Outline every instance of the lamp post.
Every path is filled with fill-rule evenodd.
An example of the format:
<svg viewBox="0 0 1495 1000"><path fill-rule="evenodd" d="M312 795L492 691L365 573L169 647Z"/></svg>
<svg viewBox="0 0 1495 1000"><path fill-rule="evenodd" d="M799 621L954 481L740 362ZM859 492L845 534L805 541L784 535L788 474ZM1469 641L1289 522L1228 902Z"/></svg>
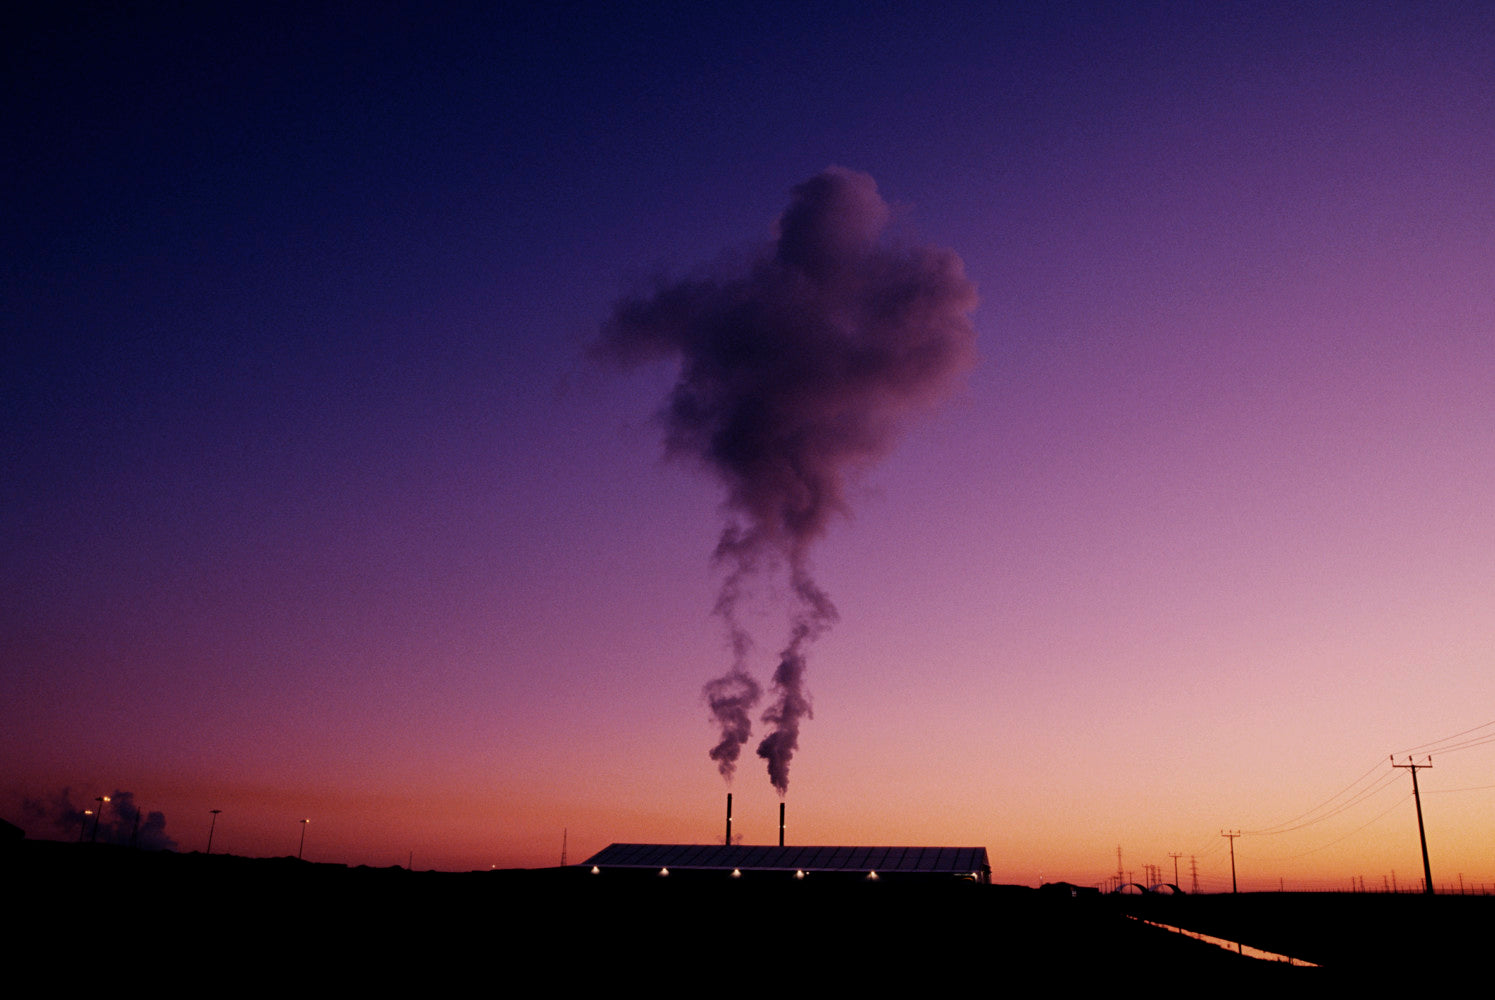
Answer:
<svg viewBox="0 0 1495 1000"><path fill-rule="evenodd" d="M95 820L95 825L90 843L96 843L104 809L104 804L111 801L110 796L99 796L94 800L99 804Z"/></svg>
<svg viewBox="0 0 1495 1000"><path fill-rule="evenodd" d="M82 818L80 822L80 833L78 843L82 844L87 828L87 818L93 815L93 810L84 810L82 814Z"/></svg>
<svg viewBox="0 0 1495 1000"><path fill-rule="evenodd" d="M213 836L216 824L217 815L221 813L221 809L209 809L212 816L210 824L210 833L206 853L210 856L212 847Z"/></svg>
<svg viewBox="0 0 1495 1000"><path fill-rule="evenodd" d="M299 821L302 827L300 841L300 845L298 848L298 860L301 860L304 850L304 845L306 829L306 825L309 823L309 819L304 818Z"/></svg>

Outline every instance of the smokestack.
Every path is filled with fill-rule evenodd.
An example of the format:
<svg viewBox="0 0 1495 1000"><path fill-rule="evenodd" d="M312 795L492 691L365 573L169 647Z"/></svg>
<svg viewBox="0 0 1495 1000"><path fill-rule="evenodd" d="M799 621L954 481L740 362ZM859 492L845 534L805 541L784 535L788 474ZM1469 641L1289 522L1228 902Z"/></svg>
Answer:
<svg viewBox="0 0 1495 1000"><path fill-rule="evenodd" d="M785 820L785 803L781 800L779 814L779 847L784 846Z"/></svg>
<svg viewBox="0 0 1495 1000"><path fill-rule="evenodd" d="M732 793L728 792L727 797L726 824L725 846L730 846L732 842Z"/></svg>

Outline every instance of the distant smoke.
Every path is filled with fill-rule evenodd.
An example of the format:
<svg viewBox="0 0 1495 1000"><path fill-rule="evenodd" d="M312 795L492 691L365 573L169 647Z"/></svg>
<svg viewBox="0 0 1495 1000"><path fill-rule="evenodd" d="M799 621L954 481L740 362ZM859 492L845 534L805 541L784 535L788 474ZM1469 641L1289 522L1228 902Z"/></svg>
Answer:
<svg viewBox="0 0 1495 1000"><path fill-rule="evenodd" d="M729 518L714 553L726 574L715 608L727 626L733 660L730 672L706 685L705 696L722 738L710 753L724 777L731 779L761 691L745 666L752 642L737 613L745 582L762 568L786 568L794 597L789 639L773 675L773 702L761 719L773 729L757 747L776 789L784 795L801 721L812 713L804 683L806 647L837 619L836 609L810 575L809 548L824 534L833 515L847 512L847 477L887 453L903 418L943 397L974 360L974 332L968 318L977 300L957 255L941 248L891 248L878 243L890 215L870 176L834 166L798 186L778 223L776 240L741 275L663 282L648 295L618 302L602 337L601 352L628 366L659 358L679 358L681 372L662 413L668 455L698 459L722 479Z"/></svg>
<svg viewBox="0 0 1495 1000"><path fill-rule="evenodd" d="M84 808L95 809L100 805L95 801L80 808L72 803L68 787L50 798L22 800L28 835L57 839L78 839L138 847L149 850L175 850L177 843L165 833L165 816L160 810L144 814L134 803L133 792L115 791L109 797L110 801L103 804L101 815L85 815Z"/></svg>

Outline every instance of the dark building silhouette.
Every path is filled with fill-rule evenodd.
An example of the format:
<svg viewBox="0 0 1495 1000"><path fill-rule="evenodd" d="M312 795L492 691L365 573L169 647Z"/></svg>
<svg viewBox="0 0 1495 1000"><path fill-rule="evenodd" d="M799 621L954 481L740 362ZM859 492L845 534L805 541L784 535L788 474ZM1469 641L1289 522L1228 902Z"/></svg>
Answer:
<svg viewBox="0 0 1495 1000"><path fill-rule="evenodd" d="M775 877L820 878L909 881L964 880L990 884L990 867L985 847L913 847L612 844L581 864L599 874L610 872L648 873L691 877L720 876L761 880Z"/></svg>

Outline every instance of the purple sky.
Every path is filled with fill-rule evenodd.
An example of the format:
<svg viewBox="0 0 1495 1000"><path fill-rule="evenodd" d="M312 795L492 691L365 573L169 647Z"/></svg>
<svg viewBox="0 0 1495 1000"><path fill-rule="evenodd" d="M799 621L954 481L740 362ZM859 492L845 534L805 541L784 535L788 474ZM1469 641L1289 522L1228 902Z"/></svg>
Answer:
<svg viewBox="0 0 1495 1000"><path fill-rule="evenodd" d="M841 618L807 654L814 717L803 725L788 810L799 842L985 844L1004 880L1105 879L1119 843L1136 866L1196 855L1205 888L1229 881L1221 829L1268 830L1327 800L1379 761L1495 718L1495 410L1495 14L1487 4L1136 5L947 3L869 14L865 5L540 5L518 13L459 7L37 15L6 30L4 259L0 372L0 815L26 826L21 799L130 792L186 850L204 847L210 808L221 808L214 850L290 854L308 816L308 858L454 868L555 863L565 829L572 861L615 841L703 841L718 835L722 801L702 685L732 665L713 606L723 577L710 561L726 520L720 483L687 462L666 461L658 412L679 373L667 360L620 374L588 354L620 300L670 282L738 271L768 247L796 186L834 165L869 174L890 209L887 246L950 248L977 289L975 367L940 408L909 421L892 453L860 474L809 560ZM1333 888L1419 872L1408 777L1383 766L1367 800L1305 829L1237 841L1243 878ZM1422 777L1435 879L1491 882L1489 746L1442 754ZM732 786L748 842L773 838L778 797L756 759L745 759ZM793 596L764 580L743 614L763 635L749 666L766 682Z"/></svg>

